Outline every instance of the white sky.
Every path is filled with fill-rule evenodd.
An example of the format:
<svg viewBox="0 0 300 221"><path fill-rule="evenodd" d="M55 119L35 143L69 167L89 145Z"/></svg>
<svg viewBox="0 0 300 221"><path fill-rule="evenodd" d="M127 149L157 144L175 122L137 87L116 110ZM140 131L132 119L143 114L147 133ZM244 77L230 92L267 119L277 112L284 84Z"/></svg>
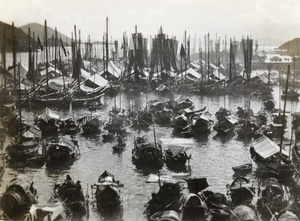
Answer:
<svg viewBox="0 0 300 221"><path fill-rule="evenodd" d="M74 24L81 30L81 35L82 39L87 39L88 34L93 39L101 40L105 29L106 16L109 20L109 36L113 36L113 39L120 39L124 31L128 34L135 32L135 25L137 25L138 32L142 32L144 36L156 35L160 26L162 26L165 33L171 36L175 36L179 39L182 39L185 29L192 39L197 34L197 39L201 38L204 40L203 36L209 32L214 40L217 33L223 40L225 35L239 39L243 36L250 36L255 39L266 38L272 38L286 41L300 36L300 0L105 0L0 0L0 21L10 24L14 22L17 27L34 22L43 24L46 18L48 26L53 28L57 27L58 31L68 36L73 32Z"/></svg>

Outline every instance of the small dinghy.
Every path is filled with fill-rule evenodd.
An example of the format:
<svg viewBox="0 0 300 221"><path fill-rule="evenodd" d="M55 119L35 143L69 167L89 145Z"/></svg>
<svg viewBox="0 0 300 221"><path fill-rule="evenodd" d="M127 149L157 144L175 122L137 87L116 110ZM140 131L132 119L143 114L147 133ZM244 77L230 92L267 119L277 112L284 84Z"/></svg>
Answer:
<svg viewBox="0 0 300 221"><path fill-rule="evenodd" d="M121 143L123 144L118 144L113 146L113 150L117 152L124 150L126 146L126 143Z"/></svg>
<svg viewBox="0 0 300 221"><path fill-rule="evenodd" d="M240 173L244 172L248 172L252 171L252 164L250 163L246 164L245 164L238 166L232 167L233 171L236 172L242 172Z"/></svg>

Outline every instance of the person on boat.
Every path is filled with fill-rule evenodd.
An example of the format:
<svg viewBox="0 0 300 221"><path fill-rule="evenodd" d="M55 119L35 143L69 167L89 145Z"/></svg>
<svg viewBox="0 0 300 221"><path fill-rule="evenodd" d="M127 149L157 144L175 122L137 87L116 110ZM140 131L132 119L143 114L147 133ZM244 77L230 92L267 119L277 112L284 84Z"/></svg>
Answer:
<svg viewBox="0 0 300 221"><path fill-rule="evenodd" d="M81 191L82 188L80 183L82 182L78 180L75 185L75 187L77 191Z"/></svg>
<svg viewBox="0 0 300 221"><path fill-rule="evenodd" d="M70 176L69 174L66 175L65 184L67 184L68 187L74 187L75 183L74 182Z"/></svg>
<svg viewBox="0 0 300 221"><path fill-rule="evenodd" d="M78 146L78 142L72 134L71 136L71 140L74 144L74 145Z"/></svg>
<svg viewBox="0 0 300 221"><path fill-rule="evenodd" d="M118 146L122 146L123 144L123 142L121 136L118 134L117 136Z"/></svg>

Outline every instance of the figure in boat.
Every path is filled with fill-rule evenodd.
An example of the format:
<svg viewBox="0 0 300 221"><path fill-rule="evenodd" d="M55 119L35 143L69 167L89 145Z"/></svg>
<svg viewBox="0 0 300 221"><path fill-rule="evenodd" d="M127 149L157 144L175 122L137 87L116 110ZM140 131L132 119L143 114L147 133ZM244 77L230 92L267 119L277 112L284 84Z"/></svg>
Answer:
<svg viewBox="0 0 300 221"><path fill-rule="evenodd" d="M116 209L121 205L121 200L119 187L123 187L124 185L119 183L121 182L115 180L114 175L113 175L105 170L99 177L97 183L93 184L92 189L93 193L91 194L95 195L95 201L97 208L101 211L107 211L105 212L117 210Z"/></svg>
<svg viewBox="0 0 300 221"><path fill-rule="evenodd" d="M43 147L44 154L46 159L50 162L56 162L60 161L63 162L66 160L73 159L77 159L75 158L79 157L80 153L78 142L74 137L75 136L71 136L71 140L69 137L64 136L54 139L47 141L49 142L46 141Z"/></svg>
<svg viewBox="0 0 300 221"><path fill-rule="evenodd" d="M204 220L206 209L205 202L196 194L190 188L190 184L184 180L176 181L172 181L165 182L161 185L159 191L156 193L152 193L152 196L148 203L145 205L146 209L145 212L150 220ZM194 186L202 186L197 184Z"/></svg>
<svg viewBox="0 0 300 221"><path fill-rule="evenodd" d="M164 160L164 158L162 154L162 148L160 144L156 142L152 143L153 142L148 142L145 137L137 137L137 138L134 142L134 148L132 151L132 161L135 165L143 167L150 167L161 168L163 164Z"/></svg>
<svg viewBox="0 0 300 221"><path fill-rule="evenodd" d="M118 133L117 135L117 141L118 143L117 144L113 146L113 150L116 151L120 151L124 149L126 145L126 143L124 143L122 138Z"/></svg>
<svg viewBox="0 0 300 221"><path fill-rule="evenodd" d="M64 181L60 181L56 183L55 184L53 191L53 195L51 199L50 200L52 203L57 202L63 202L64 207L66 211L68 217L72 217L80 220L86 213L87 211L86 205L85 198L83 194L81 185L81 181L79 180L75 182L74 181L70 176L71 175L67 174Z"/></svg>
<svg viewBox="0 0 300 221"><path fill-rule="evenodd" d="M175 169L184 168L186 164L186 162L190 160L191 159L191 155L188 156L186 152L187 150L192 148L194 147L194 143L192 139L182 138L171 138L173 139L165 138L161 138L160 141L161 141L163 146L166 147L165 154L165 161L168 167L171 168Z"/></svg>

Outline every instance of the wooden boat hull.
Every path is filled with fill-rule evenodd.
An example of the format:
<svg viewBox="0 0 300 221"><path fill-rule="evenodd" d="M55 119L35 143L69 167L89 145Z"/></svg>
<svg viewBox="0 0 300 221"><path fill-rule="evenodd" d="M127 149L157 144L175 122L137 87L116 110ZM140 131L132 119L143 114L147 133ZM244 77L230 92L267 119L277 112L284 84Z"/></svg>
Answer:
<svg viewBox="0 0 300 221"><path fill-rule="evenodd" d="M37 199L36 196L37 192L35 188L33 186L33 182L30 182L28 178L24 175L20 175L15 178L11 180L7 187L6 191L3 195L1 199L1 207L3 211L9 218L13 219L19 216L21 216L28 211L32 204L37 203Z"/></svg>
<svg viewBox="0 0 300 221"><path fill-rule="evenodd" d="M118 189L115 187L107 185L108 186L98 186L95 195L97 206L100 210L113 210L117 208L121 203L120 199L120 195Z"/></svg>
<svg viewBox="0 0 300 221"><path fill-rule="evenodd" d="M75 151L66 146L55 145L51 145L51 146L47 148L47 159L50 160L55 161L57 160L62 161L60 160L74 159L75 157Z"/></svg>
<svg viewBox="0 0 300 221"><path fill-rule="evenodd" d="M102 135L103 141L104 142L106 142L114 140L116 136L115 133L107 133L109 134L104 134Z"/></svg>
<svg viewBox="0 0 300 221"><path fill-rule="evenodd" d="M165 162L167 166L171 168L174 167L185 167L186 162L191 158L185 153L179 153L178 155L174 156L171 151L166 151L165 154Z"/></svg>
<svg viewBox="0 0 300 221"><path fill-rule="evenodd" d="M121 203L120 192L118 188L118 187L122 187L124 186L118 182L120 181L115 181L114 176L106 171L105 171L99 176L98 181L99 182L93 185L93 189L96 190L95 193L95 201L99 210L108 212L109 211L114 211L119 207Z"/></svg>
<svg viewBox="0 0 300 221"><path fill-rule="evenodd" d="M133 150L132 153L132 161L135 165L143 167L158 167L158 168L162 167L164 159L164 157L163 157L160 149L153 147L155 146L150 145L141 148L138 144Z"/></svg>
<svg viewBox="0 0 300 221"><path fill-rule="evenodd" d="M213 217L213 219L224 220L229 220L230 216L229 210L221 209L220 209L213 208L209 209L209 211Z"/></svg>
<svg viewBox="0 0 300 221"><path fill-rule="evenodd" d="M33 142L29 141L31 142L24 142L21 144L13 144L6 147L6 151L9 156L11 160L26 159L34 157L38 155L39 146L37 142Z"/></svg>
<svg viewBox="0 0 300 221"><path fill-rule="evenodd" d="M244 172L248 172L252 171L252 164L248 163L250 164L244 164L239 166L233 167L232 168L234 172L238 172L242 173Z"/></svg>
<svg viewBox="0 0 300 221"><path fill-rule="evenodd" d="M121 144L123 145L117 145L113 146L113 150L116 151L121 151L125 149L126 145L126 143Z"/></svg>
<svg viewBox="0 0 300 221"><path fill-rule="evenodd" d="M83 133L86 134L90 134L99 133L100 131L99 126L100 128L101 121L96 117L87 117L87 118L85 122L82 126Z"/></svg>
<svg viewBox="0 0 300 221"><path fill-rule="evenodd" d="M62 137L57 140L48 143L45 148L46 159L49 161L62 161L70 159L75 159L79 154L79 149L78 145L74 144L76 143L76 140L69 140L69 139L65 137Z"/></svg>

